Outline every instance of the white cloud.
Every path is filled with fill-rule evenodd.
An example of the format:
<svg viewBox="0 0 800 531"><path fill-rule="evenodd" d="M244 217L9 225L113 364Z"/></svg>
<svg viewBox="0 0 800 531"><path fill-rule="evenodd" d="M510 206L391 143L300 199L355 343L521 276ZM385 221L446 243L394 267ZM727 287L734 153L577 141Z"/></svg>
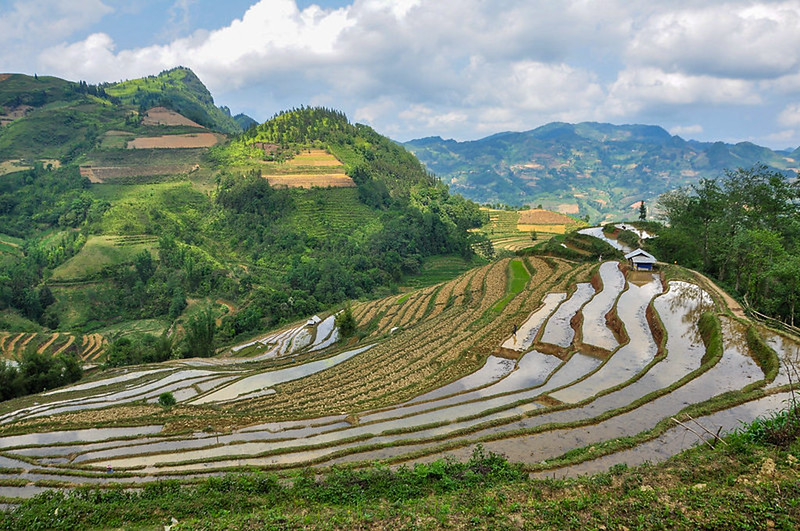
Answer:
<svg viewBox="0 0 800 531"><path fill-rule="evenodd" d="M674 106L696 104L721 104L754 105L761 102L754 83L745 80L718 78L707 75L691 75L665 72L656 68L643 68L639 69L627 69L620 72L618 78L611 86L606 108L610 115L626 116L637 112L648 106Z"/></svg>
<svg viewBox="0 0 800 531"><path fill-rule="evenodd" d="M19 0L3 6L0 16L0 66L4 71L29 71L31 57L44 47L52 45L72 36L77 32L84 30L100 20L113 10L100 0Z"/></svg>
<svg viewBox="0 0 800 531"><path fill-rule="evenodd" d="M797 131L793 129L788 130L782 130L771 134L766 137L766 140L772 144L779 143L786 145L793 143L796 146L798 141L798 136Z"/></svg>
<svg viewBox="0 0 800 531"><path fill-rule="evenodd" d="M694 125L676 126L669 129L670 134L685 137L691 137L691 135L696 135L701 134L704 130L703 126L699 124L692 124Z"/></svg>
<svg viewBox="0 0 800 531"><path fill-rule="evenodd" d="M217 98L236 110L236 98L254 98L237 106L260 111L260 120L283 108L311 102L340 108L380 130L404 137L440 134L466 138L503 129L530 129L548 121L617 120L634 121L688 107L704 109L761 105L779 107L800 97L800 1L682 0L658 4L641 0L502 0L357 0L336 10L315 6L299 9L295 0L262 0L252 5L241 17L214 31L198 31L165 44L119 49L111 35L96 32L77 41L62 37L37 56L40 69L69 78L96 82L137 77L180 65L192 67ZM201 9L200 0L171 0L164 9L181 22L190 7ZM699 134L716 129L696 122L684 134ZM100 0L82 0L81 5L97 5ZM695 122L691 116L673 120Z"/></svg>
<svg viewBox="0 0 800 531"><path fill-rule="evenodd" d="M87 27L98 21L113 10L100 0L16 0L9 9L3 8L4 13L0 13L0 43L6 43L23 40L36 42L43 38L47 42L56 42L61 39L71 36L74 32Z"/></svg>
<svg viewBox="0 0 800 531"><path fill-rule="evenodd" d="M785 127L789 127L800 126L800 103L792 103L785 107L778 116L778 122Z"/></svg>
<svg viewBox="0 0 800 531"><path fill-rule="evenodd" d="M672 72L681 72L691 75L710 75L725 78L770 78L794 72L800 65L800 3L795 0L786 2L723 2L686 9L671 10L673 3L661 4L667 11L645 19L643 24L630 41L627 53L636 65L653 67Z"/></svg>

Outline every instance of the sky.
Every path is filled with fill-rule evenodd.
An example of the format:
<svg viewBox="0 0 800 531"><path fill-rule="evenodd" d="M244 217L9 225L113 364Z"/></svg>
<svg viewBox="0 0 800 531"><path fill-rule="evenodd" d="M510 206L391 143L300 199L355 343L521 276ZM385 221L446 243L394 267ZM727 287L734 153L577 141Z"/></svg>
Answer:
<svg viewBox="0 0 800 531"><path fill-rule="evenodd" d="M470 140L505 131L526 131L553 121L654 124L686 139L733 142L748 141L777 149L800 147L800 0L781 1L693 0L647 1L629 0L253 0L0 0L0 72L37 73L93 83L138 78L177 66L191 67L210 90L216 103L264 122L279 111L303 105L326 106L344 111L352 121L368 124L383 134L402 141L428 136Z"/></svg>

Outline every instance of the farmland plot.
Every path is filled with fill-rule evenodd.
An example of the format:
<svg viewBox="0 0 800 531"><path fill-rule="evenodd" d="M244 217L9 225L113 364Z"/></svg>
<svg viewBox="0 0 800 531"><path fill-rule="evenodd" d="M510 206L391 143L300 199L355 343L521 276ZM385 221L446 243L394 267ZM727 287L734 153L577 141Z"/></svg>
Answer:
<svg viewBox="0 0 800 531"><path fill-rule="evenodd" d="M750 356L746 334L749 324L721 316L722 355L711 356L698 324L699 317L721 311L703 286L673 279L664 288L658 276L632 283L614 262L577 267L560 260L525 259L530 278L521 289L508 280L519 273L520 259L506 259L470 271L448 283L354 306L358 325L376 327L357 344L338 342L332 314L293 325L233 348L230 356L211 360L187 360L128 370L36 397L37 404L16 401L0 405L0 443L5 448L3 466L35 471L40 480L79 482L104 480L82 475L101 475L107 466L129 473L113 480L138 483L165 474L193 475L242 467L279 468L304 464L321 465L377 458L397 462L438 457L444 454L466 457L478 442L538 470L568 451L652 429L687 406L754 385L766 385L763 372ZM104 419L120 419L142 430L133 437L95 426ZM786 352L798 348L795 337L763 332L768 345ZM151 404L161 392L171 391L179 401L174 415ZM664 438L675 437L672 429L645 440L633 458L641 459ZM767 390L780 395L789 376L784 365ZM22 487L0 487L0 495L24 497L32 493ZM614 315L624 334L608 329L608 314ZM23 342L25 338L8 336L2 344ZM595 462L597 466L614 462L613 454ZM762 411L762 406L737 411Z"/></svg>

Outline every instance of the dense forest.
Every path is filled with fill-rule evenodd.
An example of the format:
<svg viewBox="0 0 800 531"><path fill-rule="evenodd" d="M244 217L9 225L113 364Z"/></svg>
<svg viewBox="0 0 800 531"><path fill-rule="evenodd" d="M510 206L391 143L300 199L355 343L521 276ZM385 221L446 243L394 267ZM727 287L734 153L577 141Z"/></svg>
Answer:
<svg viewBox="0 0 800 531"><path fill-rule="evenodd" d="M659 204L668 224L653 241L652 246L660 259L677 263L706 273L757 310L780 319L792 325L796 324L800 294L800 186L797 179L789 179L782 174L759 165L752 168L729 171L721 179L706 179L691 187L675 190L660 197Z"/></svg>

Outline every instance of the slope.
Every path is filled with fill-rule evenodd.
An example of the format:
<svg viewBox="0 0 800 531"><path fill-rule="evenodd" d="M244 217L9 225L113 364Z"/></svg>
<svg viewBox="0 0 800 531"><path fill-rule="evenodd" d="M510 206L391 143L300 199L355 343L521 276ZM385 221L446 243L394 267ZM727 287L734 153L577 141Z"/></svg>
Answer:
<svg viewBox="0 0 800 531"><path fill-rule="evenodd" d="M589 123L552 123L527 132L498 134L477 141L459 142L433 137L404 143L430 169L452 184L452 190L478 202L541 205L566 213L599 220L635 216L634 205L640 200L650 201L666 191L720 175L725 170L761 162L780 170L797 168L796 158L745 142L736 144L688 142L656 126Z"/></svg>
<svg viewBox="0 0 800 531"><path fill-rule="evenodd" d="M192 70L182 67L162 71L159 75L110 84L101 85L108 94L119 99L123 103L145 110L153 107L164 106L208 128L227 133L240 133L243 129L239 122L232 117L228 109L215 106L212 95ZM249 123L246 116L238 118L244 123Z"/></svg>

